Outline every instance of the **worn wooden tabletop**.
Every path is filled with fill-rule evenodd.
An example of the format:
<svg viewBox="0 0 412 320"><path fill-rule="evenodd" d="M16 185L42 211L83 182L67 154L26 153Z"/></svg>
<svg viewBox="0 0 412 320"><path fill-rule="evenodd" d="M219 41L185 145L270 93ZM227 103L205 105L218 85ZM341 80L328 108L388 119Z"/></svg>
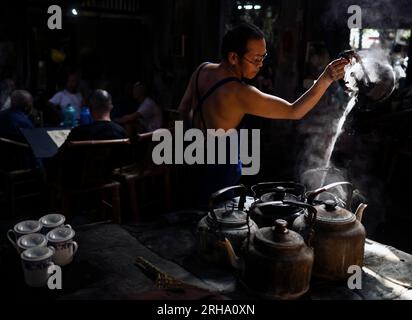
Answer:
<svg viewBox="0 0 412 320"><path fill-rule="evenodd" d="M73 299L146 299L152 297L165 299L194 299L205 296L206 291L226 299L258 299L240 285L231 269L215 268L200 264L196 258L194 235L194 229L199 217L190 212L169 216L156 223L121 226L112 224L101 224L77 229L76 240L79 244L79 249L74 260L70 265L63 267L63 290L54 290L27 288L24 282L19 259L15 252L11 253L9 258L2 261L2 269L7 270L3 282L11 297L28 298ZM342 284L312 281L310 291L301 299L310 300L326 300L330 299L349 300L377 300L412 299L412 256L396 249L367 239L365 246L365 258L362 277L362 289L350 290L346 284ZM162 271L177 279L200 289L200 291L162 295L152 295L157 289L153 280L134 264L137 256L142 257Z"/></svg>

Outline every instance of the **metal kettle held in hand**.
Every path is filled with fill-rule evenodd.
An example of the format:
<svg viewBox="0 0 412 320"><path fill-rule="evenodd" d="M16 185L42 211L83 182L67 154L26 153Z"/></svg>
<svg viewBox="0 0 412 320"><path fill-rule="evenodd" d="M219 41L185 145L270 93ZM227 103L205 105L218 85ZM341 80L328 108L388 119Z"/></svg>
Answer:
<svg viewBox="0 0 412 320"><path fill-rule="evenodd" d="M345 78L340 81L347 91L357 91L357 95L360 107L375 105L376 104L384 101L391 96L396 87L396 75L392 67L384 56L374 55L365 51L359 53L354 50L347 50L340 53L339 57L347 59L352 64L345 68L346 71Z"/></svg>

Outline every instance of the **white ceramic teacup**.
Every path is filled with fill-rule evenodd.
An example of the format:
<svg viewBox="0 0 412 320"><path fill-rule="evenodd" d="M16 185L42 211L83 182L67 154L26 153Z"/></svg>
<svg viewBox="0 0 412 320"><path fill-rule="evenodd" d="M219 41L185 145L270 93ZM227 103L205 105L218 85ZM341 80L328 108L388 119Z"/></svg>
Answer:
<svg viewBox="0 0 412 320"><path fill-rule="evenodd" d="M17 242L20 237L28 234L35 233L39 232L41 230L42 226L39 221L33 220L26 220L18 223L12 228L14 229L9 229L7 232L7 237L9 240L18 251L19 249L17 245Z"/></svg>
<svg viewBox="0 0 412 320"><path fill-rule="evenodd" d="M43 247L37 246L23 251L20 256L21 256L23 270L25 281L28 286L35 287L41 287L46 285L49 277L50 276L48 272L49 267L55 264L51 261L55 251L53 247Z"/></svg>
<svg viewBox="0 0 412 320"><path fill-rule="evenodd" d="M17 241L18 252L21 253L25 250L26 250L33 247L43 247L47 246L47 238L43 234L37 233L31 233L33 234L28 234L20 237Z"/></svg>
<svg viewBox="0 0 412 320"><path fill-rule="evenodd" d="M72 240L75 235L75 231L71 228L65 227L60 227L54 229L48 233L46 237L50 245L52 245L55 249L55 253L53 257L53 260L56 265L63 266L69 264L73 259L73 257L77 251L78 247L78 243Z"/></svg>
<svg viewBox="0 0 412 320"><path fill-rule="evenodd" d="M56 228L65 226L70 228L72 227L68 224L64 225L65 220L65 216L60 214L54 213L53 214L49 214L42 216L39 220L42 226L42 231L40 232L46 235L49 231L50 231Z"/></svg>

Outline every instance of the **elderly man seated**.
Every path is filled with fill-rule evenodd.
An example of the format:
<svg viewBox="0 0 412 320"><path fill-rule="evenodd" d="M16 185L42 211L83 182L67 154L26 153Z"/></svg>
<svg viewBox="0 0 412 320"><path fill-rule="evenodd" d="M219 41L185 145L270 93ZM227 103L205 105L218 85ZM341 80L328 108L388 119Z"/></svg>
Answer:
<svg viewBox="0 0 412 320"><path fill-rule="evenodd" d="M0 137L27 144L27 142L21 131L24 128L34 128L33 122L29 119L29 115L32 110L33 102L32 96L28 91L22 90L15 90L11 95L10 99L11 103L9 108L0 112ZM12 152L16 153L12 155L2 154L1 163L2 169L8 168L10 170L34 168L39 168L43 165L40 160L36 160L30 148L16 149L6 151L4 149L3 152Z"/></svg>
<svg viewBox="0 0 412 320"><path fill-rule="evenodd" d="M50 180L60 180L60 183L66 186L75 186L79 185L82 175L89 175L96 176L96 171L103 179L105 175L110 175L111 170L118 166L121 166L123 162L128 160L128 150L127 146L122 144L117 146L111 145L103 145L89 144L71 147L69 143L76 141L116 140L123 139L127 139L124 129L119 125L111 121L110 117L110 113L113 107L111 96L107 91L99 89L92 94L90 105L91 113L93 120L92 124L83 125L73 128L65 142L60 148L58 155L50 162L47 169Z"/></svg>
<svg viewBox="0 0 412 320"><path fill-rule="evenodd" d="M0 135L1 137L21 142L27 143L25 139L20 130L22 128L34 128L32 121L28 117L32 109L33 104L33 100L31 95L28 91L22 90L15 90L11 96L11 107L1 112L0 113Z"/></svg>

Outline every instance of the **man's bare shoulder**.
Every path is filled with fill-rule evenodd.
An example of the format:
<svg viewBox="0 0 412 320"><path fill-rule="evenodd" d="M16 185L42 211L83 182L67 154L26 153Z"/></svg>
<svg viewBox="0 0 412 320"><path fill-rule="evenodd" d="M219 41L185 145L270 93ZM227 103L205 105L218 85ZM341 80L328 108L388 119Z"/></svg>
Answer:
<svg viewBox="0 0 412 320"><path fill-rule="evenodd" d="M234 81L226 84L225 89L221 91L221 99L224 99L229 104L243 110L247 110L253 105L264 100L266 95L259 90L255 87L243 82L238 82Z"/></svg>
<svg viewBox="0 0 412 320"><path fill-rule="evenodd" d="M256 88L247 84L243 82L237 81L232 81L225 84L225 90L221 90L229 96L239 97L243 97L248 96L254 93L256 93Z"/></svg>
<svg viewBox="0 0 412 320"><path fill-rule="evenodd" d="M213 70L218 68L219 64L215 63L208 62L204 62L200 64L199 64L196 69L194 73L197 73L200 69L205 70Z"/></svg>
<svg viewBox="0 0 412 320"><path fill-rule="evenodd" d="M225 106L236 106L236 108L241 106L241 103L244 98L245 94L246 95L244 91L248 91L247 85L241 82L233 81L227 83L219 89L216 95L217 100L222 102L223 100Z"/></svg>

